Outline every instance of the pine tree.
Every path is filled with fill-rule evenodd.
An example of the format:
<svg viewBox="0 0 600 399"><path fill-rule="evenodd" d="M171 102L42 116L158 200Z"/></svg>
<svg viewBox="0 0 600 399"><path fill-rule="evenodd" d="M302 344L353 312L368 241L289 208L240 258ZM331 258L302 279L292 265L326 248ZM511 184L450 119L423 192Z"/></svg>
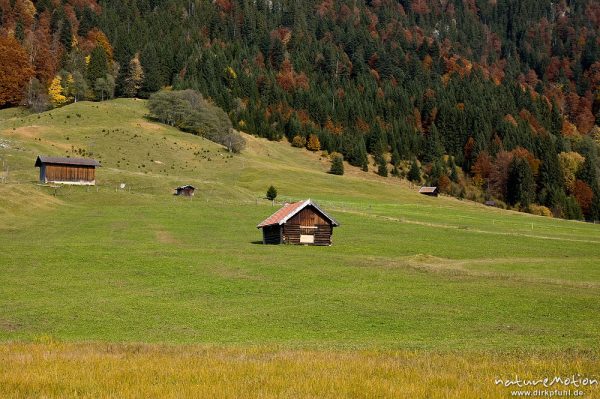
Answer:
<svg viewBox="0 0 600 399"><path fill-rule="evenodd" d="M507 182L507 202L512 205L520 204L522 209L527 209L529 205L533 202L535 190L535 185L532 171L530 166L526 159L519 157L515 157L509 167Z"/></svg>
<svg viewBox="0 0 600 399"><path fill-rule="evenodd" d="M141 87L144 80L144 74L139 58L139 53L136 53L134 57L130 60L127 71L124 84L124 88L123 93L128 97L135 97L138 93Z"/></svg>
<svg viewBox="0 0 600 399"><path fill-rule="evenodd" d="M428 182L430 186L438 186L439 179L443 174L443 168L439 160L440 159L436 160L432 163L431 173L430 171Z"/></svg>
<svg viewBox="0 0 600 399"><path fill-rule="evenodd" d="M268 189L266 193L266 198L269 200L273 201L276 199L278 192L277 194L277 190L272 184Z"/></svg>
<svg viewBox="0 0 600 399"><path fill-rule="evenodd" d="M411 167L409 171L407 176L408 180L409 180L415 183L420 183L421 181L421 174L419 166L417 165L417 161L416 159L411 162Z"/></svg>
<svg viewBox="0 0 600 399"><path fill-rule="evenodd" d="M70 22L68 18L64 18L62 24L62 28L60 34L60 41L61 43L64 47L66 52L70 51L72 47L73 38L72 33L72 27Z"/></svg>
<svg viewBox="0 0 600 399"><path fill-rule="evenodd" d="M332 159L332 165L331 163L330 173L336 175L343 175L344 173L343 156L341 155L334 155Z"/></svg>
<svg viewBox="0 0 600 399"><path fill-rule="evenodd" d="M426 138L423 159L426 162L431 162L435 160L440 158L444 153L444 149L441 140L439 132L435 124L432 124L429 133Z"/></svg>
<svg viewBox="0 0 600 399"><path fill-rule="evenodd" d="M401 160L400 156L397 149L394 149L392 153L391 159L391 163L396 169L399 164Z"/></svg>
<svg viewBox="0 0 600 399"><path fill-rule="evenodd" d="M106 75L109 71L108 66L108 58L106 53L103 47L98 44L91 52L88 66L87 71L87 80L95 85L97 79L104 79Z"/></svg>
<svg viewBox="0 0 600 399"><path fill-rule="evenodd" d="M379 155L376 160L378 167L378 175L382 176L383 177L387 177L388 175L387 162L384 156L383 155Z"/></svg>

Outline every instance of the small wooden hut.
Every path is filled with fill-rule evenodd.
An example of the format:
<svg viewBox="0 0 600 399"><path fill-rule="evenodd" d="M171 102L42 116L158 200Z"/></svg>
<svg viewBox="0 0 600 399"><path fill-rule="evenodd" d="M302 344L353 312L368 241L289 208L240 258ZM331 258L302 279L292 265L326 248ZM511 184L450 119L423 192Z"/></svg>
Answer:
<svg viewBox="0 0 600 399"><path fill-rule="evenodd" d="M339 223L326 213L316 204L309 199L308 200L286 204L280 209L257 226L263 230L263 244L281 244L283 243L292 244L328 246L332 244L332 240L333 228L339 226Z"/></svg>
<svg viewBox="0 0 600 399"><path fill-rule="evenodd" d="M437 187L428 187L424 186L420 188L419 193L424 195L437 197L439 195L439 191Z"/></svg>
<svg viewBox="0 0 600 399"><path fill-rule="evenodd" d="M191 185L185 185L183 186L177 187L174 192L174 195L181 196L194 196L195 191L195 187Z"/></svg>
<svg viewBox="0 0 600 399"><path fill-rule="evenodd" d="M35 167L40 167L40 182L45 183L56 183L78 185L95 185L95 168L101 166L98 161L93 159L56 157L38 156L35 163Z"/></svg>

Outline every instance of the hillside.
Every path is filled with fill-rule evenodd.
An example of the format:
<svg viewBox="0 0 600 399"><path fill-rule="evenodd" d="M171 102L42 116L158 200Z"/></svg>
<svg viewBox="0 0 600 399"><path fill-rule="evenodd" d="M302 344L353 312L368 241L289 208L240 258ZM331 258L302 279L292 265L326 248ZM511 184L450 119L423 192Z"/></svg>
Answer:
<svg viewBox="0 0 600 399"><path fill-rule="evenodd" d="M340 153L354 166L369 167L368 153L374 157L380 175L406 175L409 164L418 163L420 174L414 181L439 186L447 194L480 202L491 200L506 208L570 219L600 221L600 9L596 1L504 0L380 0L367 2L320 0L293 2L281 0L156 1L68 0L63 2L18 0L0 2L0 107L25 104L36 112L86 99L98 101L114 97L147 97L163 88L195 89L226 111L234 126L257 136L276 140L284 137L295 144Z"/></svg>
<svg viewBox="0 0 600 399"><path fill-rule="evenodd" d="M397 396L399 370L393 365L399 355L418 379L432 372L440 387L448 377L457 393L472 394L456 370L445 370L444 365L460 359L485 380L528 367L528 372L553 370L597 372L600 319L591 316L599 312L600 272L598 253L600 231L596 225L505 211L447 197L431 198L418 195L415 188L398 179L386 179L346 165L346 176L328 175L329 162L303 149L246 135L249 144L242 154L231 155L218 145L146 119L145 101L120 99L101 103L81 102L41 114L27 115L9 110L0 111L0 162L10 166L6 184L0 184L0 341L0 363L24 366L32 376L47 362L72 378L64 385L44 373L23 384L20 376L0 367L1 392L28 392L35 387L59 383L55 397L75 389L98 396L73 364L86 364L101 375L117 356L128 358L137 369L169 379L184 377L161 374L179 368L204 372L231 376L239 389L244 379L233 365L241 358L252 362L244 373L254 376L254 360L269 368L270 397L281 396L281 371L302 377L334 366L343 357L349 362L336 378L337 393L369 392L385 397ZM331 247L264 246L255 225L275 210L263 197L270 184L277 186L281 200L313 198L340 221ZM37 170L33 166L36 155L72 155L78 153L101 159L97 188L63 187L57 190L37 184ZM199 187L193 200L174 197L171 189L185 183ZM409 385L410 378L403 374L402 385L419 395L442 397L443 393ZM373 386L352 385L353 375L375 371ZM183 353L201 353L214 368L209 371L193 361ZM129 382L121 370L110 378L122 390ZM299 392L319 392L318 381L296 386ZM481 391L492 397L498 392L492 384L481 382ZM570 352L560 367L549 360L566 351ZM34 354L26 364L18 363L22 352ZM184 383L186 393L206 389ZM243 392L256 396L258 386ZM162 395L145 387L146 395ZM54 353L51 359L37 353Z"/></svg>

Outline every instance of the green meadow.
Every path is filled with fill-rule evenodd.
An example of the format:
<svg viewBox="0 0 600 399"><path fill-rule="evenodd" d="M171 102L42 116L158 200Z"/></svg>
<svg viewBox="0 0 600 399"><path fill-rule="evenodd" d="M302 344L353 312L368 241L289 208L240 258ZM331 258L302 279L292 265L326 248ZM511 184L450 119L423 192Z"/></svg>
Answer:
<svg viewBox="0 0 600 399"><path fill-rule="evenodd" d="M494 209L448 197L421 197L405 180L379 177L346 165L346 176L328 175L329 162L319 154L245 135L248 148L234 156L212 142L147 120L144 101L122 99L100 103L82 102L34 116L11 110L0 110L0 160L6 183L0 183L0 337L6 357L21 345L76 345L80 343L169 345L170 351L196 344L241 351L256 347L277 351L315 351L319 353L345 353L411 351L422 356L467 353L471 358L520 353L550 359L569 352L575 365L598 364L600 329L600 226ZM278 209L262 197L271 183L279 190L278 201L312 198L340 222L331 247L263 246L257 224ZM101 160L96 187L52 187L39 185L34 164L37 154L56 156L90 156ZM198 188L193 199L172 196L173 187L190 183ZM364 391L391 397L393 391ZM27 390L4 393L26 396Z"/></svg>

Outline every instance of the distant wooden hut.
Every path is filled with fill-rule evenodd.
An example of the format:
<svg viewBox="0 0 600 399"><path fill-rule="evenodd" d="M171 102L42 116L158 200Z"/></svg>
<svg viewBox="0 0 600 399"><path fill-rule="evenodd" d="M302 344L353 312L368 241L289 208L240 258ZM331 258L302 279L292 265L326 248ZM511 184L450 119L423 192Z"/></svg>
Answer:
<svg viewBox="0 0 600 399"><path fill-rule="evenodd" d="M177 187L175 190L174 195L181 196L194 196L195 191L195 187L191 185L185 185L183 186Z"/></svg>
<svg viewBox="0 0 600 399"><path fill-rule="evenodd" d="M332 244L332 240L333 228L339 226L339 223L326 213L315 203L308 199L308 200L286 204L280 209L257 226L263 230L263 244L295 244L328 246Z"/></svg>
<svg viewBox="0 0 600 399"><path fill-rule="evenodd" d="M99 162L93 159L56 157L38 156L35 163L35 167L40 167L40 182L45 183L54 183L78 185L95 185L95 168L101 166Z"/></svg>
<svg viewBox="0 0 600 399"><path fill-rule="evenodd" d="M439 195L439 191L438 187L430 187L424 186L420 188L419 193L424 195L437 197Z"/></svg>

